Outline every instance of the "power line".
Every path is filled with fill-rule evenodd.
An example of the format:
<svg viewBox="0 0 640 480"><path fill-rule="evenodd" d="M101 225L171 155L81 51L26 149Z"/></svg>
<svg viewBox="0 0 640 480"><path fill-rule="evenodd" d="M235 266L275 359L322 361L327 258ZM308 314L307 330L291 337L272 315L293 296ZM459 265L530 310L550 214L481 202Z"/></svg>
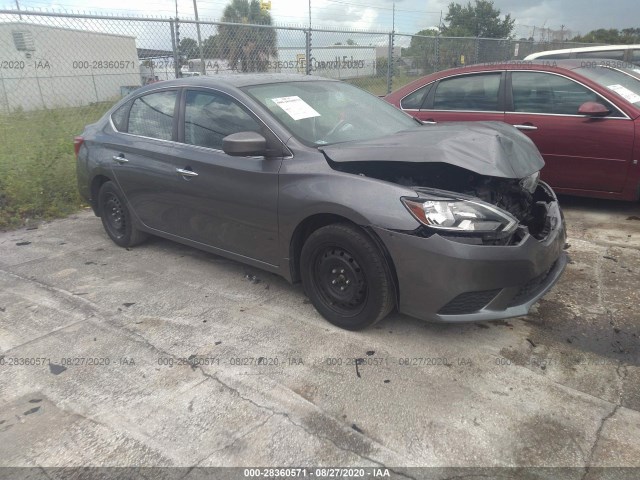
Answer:
<svg viewBox="0 0 640 480"><path fill-rule="evenodd" d="M357 3L340 0L325 0L331 3L342 4L340 5L356 6L374 9L380 10L384 10L393 11L394 9L393 7L373 6L375 5ZM439 12L419 10L397 9L396 7L395 11L398 12L422 13L439 14L441 13Z"/></svg>

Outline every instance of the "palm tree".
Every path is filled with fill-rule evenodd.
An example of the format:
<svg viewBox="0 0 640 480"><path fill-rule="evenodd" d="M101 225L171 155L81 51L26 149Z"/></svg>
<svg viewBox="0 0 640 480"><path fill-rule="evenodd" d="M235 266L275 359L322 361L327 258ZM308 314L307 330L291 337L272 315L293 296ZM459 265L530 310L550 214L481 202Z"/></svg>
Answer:
<svg viewBox="0 0 640 480"><path fill-rule="evenodd" d="M253 25L271 25L271 17L269 12L261 10L258 0L234 0L226 6L222 18L222 22L238 24L236 25L218 25L217 43L221 56L229 62L230 68L244 72L266 71L270 58L277 56L277 43L276 32L273 28L249 26Z"/></svg>

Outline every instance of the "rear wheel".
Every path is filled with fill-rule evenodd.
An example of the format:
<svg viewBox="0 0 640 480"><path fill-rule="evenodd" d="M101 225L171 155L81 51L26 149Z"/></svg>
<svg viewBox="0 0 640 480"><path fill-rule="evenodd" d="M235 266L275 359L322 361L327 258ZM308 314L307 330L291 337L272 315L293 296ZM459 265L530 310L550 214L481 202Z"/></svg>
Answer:
<svg viewBox="0 0 640 480"><path fill-rule="evenodd" d="M121 192L113 182L109 181L103 184L99 190L98 201L99 210L104 229L113 242L122 247L130 247L141 243L148 238L148 235L135 227L132 220L132 216Z"/></svg>
<svg viewBox="0 0 640 480"><path fill-rule="evenodd" d="M318 311L330 322L337 326L350 330L358 330L371 325L385 317L395 305L395 292L386 262L378 247L366 234L356 227L348 224L333 224L321 228L312 233L303 246L300 260L302 281L307 294Z"/></svg>

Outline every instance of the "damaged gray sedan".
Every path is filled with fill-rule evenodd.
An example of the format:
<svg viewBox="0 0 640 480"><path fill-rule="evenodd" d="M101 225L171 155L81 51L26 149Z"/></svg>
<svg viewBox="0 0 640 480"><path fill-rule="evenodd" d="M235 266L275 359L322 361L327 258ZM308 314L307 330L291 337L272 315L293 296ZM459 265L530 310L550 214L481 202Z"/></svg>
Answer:
<svg viewBox="0 0 640 480"><path fill-rule="evenodd" d="M154 84L138 90L114 106L100 121L87 127L75 140L79 190L100 218L109 237L119 246L130 247L142 242L150 233L261 268L302 284L313 305L329 322L354 331L371 325L394 310L422 319L446 322L491 320L522 315L556 283L566 264L564 220L554 192L537 178L544 163L533 142L513 128L502 123L450 124L426 127L378 98L343 82L302 76L240 75L182 79Z"/></svg>

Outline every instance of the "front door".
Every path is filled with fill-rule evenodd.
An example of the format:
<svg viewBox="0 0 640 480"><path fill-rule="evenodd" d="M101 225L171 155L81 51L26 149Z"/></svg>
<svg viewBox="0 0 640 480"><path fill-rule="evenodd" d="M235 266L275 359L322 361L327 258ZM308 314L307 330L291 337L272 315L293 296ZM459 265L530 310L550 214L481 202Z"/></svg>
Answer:
<svg viewBox="0 0 640 480"><path fill-rule="evenodd" d="M277 221L278 177L282 156L273 158L257 157L236 157L225 154L222 150L222 140L227 135L243 131L256 131L264 135L271 144L278 141L264 124L235 99L221 92L205 89L185 90L181 109L179 133L180 144L176 147L173 163L174 170L173 175L177 183L173 193L175 205L172 215L173 233L182 237L277 266L278 225Z"/></svg>
<svg viewBox="0 0 640 480"><path fill-rule="evenodd" d="M511 78L512 101L505 115L505 122L514 125L530 137L544 157L545 163L541 177L555 187L568 190L583 190L613 192L621 192L624 186L629 163L632 158L634 124L605 99L580 83L563 76L544 72L516 71L509 74ZM601 103L611 110L611 114L603 118L593 118L577 114L580 105L588 101Z"/></svg>

